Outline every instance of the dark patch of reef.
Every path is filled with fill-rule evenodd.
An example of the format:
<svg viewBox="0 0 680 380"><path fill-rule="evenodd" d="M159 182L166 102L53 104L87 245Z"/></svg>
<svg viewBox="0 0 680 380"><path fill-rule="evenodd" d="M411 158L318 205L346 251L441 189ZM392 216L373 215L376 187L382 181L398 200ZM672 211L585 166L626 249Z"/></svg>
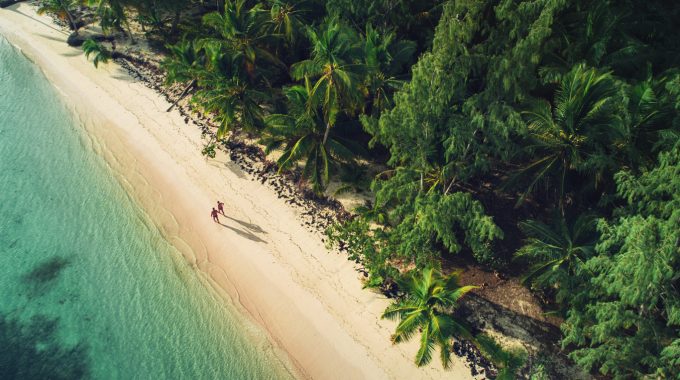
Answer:
<svg viewBox="0 0 680 380"><path fill-rule="evenodd" d="M0 314L0 366L0 379L85 379L90 378L90 362L86 344L82 342L72 345L63 345L58 336L59 320L40 315L35 316L26 321L4 314Z"/></svg>

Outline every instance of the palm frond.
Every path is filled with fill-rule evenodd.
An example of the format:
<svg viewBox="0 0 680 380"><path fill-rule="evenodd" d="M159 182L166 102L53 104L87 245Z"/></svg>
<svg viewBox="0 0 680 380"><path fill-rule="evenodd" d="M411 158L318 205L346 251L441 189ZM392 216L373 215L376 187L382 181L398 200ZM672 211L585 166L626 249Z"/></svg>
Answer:
<svg viewBox="0 0 680 380"><path fill-rule="evenodd" d="M423 331L421 336L420 347L417 353L416 352L415 362L418 367L423 366L427 364L431 361L432 351L434 347L435 342L430 339L429 328L428 324L423 327Z"/></svg>

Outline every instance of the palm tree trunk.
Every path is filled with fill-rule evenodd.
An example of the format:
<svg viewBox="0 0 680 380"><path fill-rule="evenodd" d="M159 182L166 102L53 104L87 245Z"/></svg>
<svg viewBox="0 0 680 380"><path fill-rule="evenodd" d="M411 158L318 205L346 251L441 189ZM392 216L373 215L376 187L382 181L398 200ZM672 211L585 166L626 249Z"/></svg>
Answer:
<svg viewBox="0 0 680 380"><path fill-rule="evenodd" d="M559 207L561 214L564 218L565 214L564 203L564 193L566 176L567 166L566 168L567 163L565 159L563 159L562 168L562 172L560 180L560 185L559 192L560 190L559 199Z"/></svg>
<svg viewBox="0 0 680 380"><path fill-rule="evenodd" d="M128 21L125 21L126 31L130 39L132 44L136 44L136 42L133 35L131 31L131 29L130 25Z"/></svg>
<svg viewBox="0 0 680 380"><path fill-rule="evenodd" d="M78 34L78 28L76 23L70 11L65 7L64 6L64 11L67 16L68 19L71 26L71 27L76 35Z"/></svg>
<svg viewBox="0 0 680 380"><path fill-rule="evenodd" d="M328 123L326 125L326 129L324 135L322 145L325 146L332 126L330 125L332 124Z"/></svg>
<svg viewBox="0 0 680 380"><path fill-rule="evenodd" d="M174 103L166 110L166 112L170 112L188 93L189 90L196 84L197 80L193 79L189 84L183 91L178 99L176 99Z"/></svg>
<svg viewBox="0 0 680 380"><path fill-rule="evenodd" d="M444 192L444 195L447 195L452 187L455 183L457 179L457 176L454 176L454 177L450 182L448 186L446 188Z"/></svg>
<svg viewBox="0 0 680 380"><path fill-rule="evenodd" d="M475 136L478 130L479 129L475 129L471 135L471 139L466 146L466 147L462 155L462 157L464 160L471 146L472 138L473 140ZM446 189L444 193L446 196L456 181L458 176L454 176L454 177L449 184Z"/></svg>
<svg viewBox="0 0 680 380"><path fill-rule="evenodd" d="M173 36L177 31L177 29L181 19L181 12L179 8L175 11L175 13L172 24L171 25L171 30L170 32Z"/></svg>

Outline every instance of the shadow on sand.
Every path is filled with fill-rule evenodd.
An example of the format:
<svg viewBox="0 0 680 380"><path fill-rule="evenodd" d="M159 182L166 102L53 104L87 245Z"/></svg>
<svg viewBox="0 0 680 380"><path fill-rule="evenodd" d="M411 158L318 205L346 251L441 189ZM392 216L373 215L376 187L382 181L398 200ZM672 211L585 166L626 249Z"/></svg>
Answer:
<svg viewBox="0 0 680 380"><path fill-rule="evenodd" d="M48 24L38 19L17 10L18 4L15 4L11 6L6 8L5 9L16 13L24 16L51 29L52 29L67 36L70 34L66 32L57 28L53 25Z"/></svg>
<svg viewBox="0 0 680 380"><path fill-rule="evenodd" d="M236 234L252 241L260 243L266 243L266 241L260 238L256 235L248 231L243 230L229 226L221 222L218 222L220 225L235 232Z"/></svg>
<svg viewBox="0 0 680 380"><path fill-rule="evenodd" d="M73 50L75 51L64 53L59 54L66 57L74 57L79 56L84 54L82 50Z"/></svg>
<svg viewBox="0 0 680 380"><path fill-rule="evenodd" d="M55 37L40 33L36 33L41 37L50 40L63 43L66 43L66 40L57 38Z"/></svg>
<svg viewBox="0 0 680 380"><path fill-rule="evenodd" d="M224 214L221 215L224 217L230 219L238 223L242 226L252 231L253 232L263 234L267 234L267 232L263 230L260 226L255 224L246 222L232 217Z"/></svg>

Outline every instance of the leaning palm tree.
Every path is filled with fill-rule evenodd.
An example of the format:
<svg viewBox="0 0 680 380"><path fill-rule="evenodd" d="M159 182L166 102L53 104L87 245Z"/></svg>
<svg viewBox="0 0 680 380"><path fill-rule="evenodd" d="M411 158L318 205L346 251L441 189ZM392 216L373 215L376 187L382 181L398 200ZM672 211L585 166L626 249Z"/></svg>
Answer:
<svg viewBox="0 0 680 380"><path fill-rule="evenodd" d="M207 63L207 58L204 50L198 46L195 40L186 38L173 45L165 45L169 52L168 57L161 63L167 74L166 81L169 84L179 82L187 82L196 79L199 72Z"/></svg>
<svg viewBox="0 0 680 380"><path fill-rule="evenodd" d="M217 137L222 138L230 131L237 127L249 131L256 131L264 127L263 119L264 111L263 105L271 99L271 94L250 81L238 59L228 53L223 53L219 52L206 52L206 62L204 66L198 66L192 75L196 76L198 89L192 98L192 102L207 112L213 114L219 123Z"/></svg>
<svg viewBox="0 0 680 380"><path fill-rule="evenodd" d="M592 215L583 214L570 223L561 215L556 215L552 226L533 220L521 222L520 227L527 237L526 244L518 250L515 257L528 262L532 265L522 280L526 283L530 283L540 288L547 288L552 287L557 289L556 297L558 301L565 299L584 274L584 262L594 255L594 250L597 239L595 234L596 220Z"/></svg>
<svg viewBox="0 0 680 380"><path fill-rule="evenodd" d="M222 138L231 130L237 126L249 131L260 130L263 126L263 109L261 105L269 98L268 94L255 87L240 75L224 75L218 71L203 70L198 82L199 89L191 100L208 112L214 113L219 124L217 137Z"/></svg>
<svg viewBox="0 0 680 380"><path fill-rule="evenodd" d="M289 112L285 114L272 114L266 118L267 127L262 141L266 144L266 153L268 154L274 150L283 148L283 153L277 161L280 170L287 170L301 160L305 162L302 178L309 180L315 193L321 193L328 184L330 169L337 164L350 162L354 161L354 151L358 149L354 143L333 134L324 139L325 124L319 109L309 109L308 104L311 88L311 83L307 79L304 86L297 85L283 90L289 105Z"/></svg>
<svg viewBox="0 0 680 380"><path fill-rule="evenodd" d="M78 27L75 19L73 15L73 11L78 2L77 0L46 0L41 2L37 12L40 14L49 13L53 13L68 20L70 28L77 34L78 32Z"/></svg>
<svg viewBox="0 0 680 380"><path fill-rule="evenodd" d="M329 20L318 30L308 28L307 33L312 45L311 59L305 60L291 65L291 74L294 79L299 80L308 77L316 80L311 90L309 107L313 108L320 104L323 112L324 120L326 125L323 141L324 145L339 113L356 108L359 103L361 96L358 85L362 66L360 62L361 50L356 37L353 32L335 20Z"/></svg>
<svg viewBox="0 0 680 380"><path fill-rule="evenodd" d="M196 84L201 73L207 62L205 51L196 44L194 40L183 39L183 40L174 45L165 45L169 51L168 57L163 61L162 66L166 72L166 83L189 82L180 95L167 110L168 112L182 100Z"/></svg>
<svg viewBox="0 0 680 380"><path fill-rule="evenodd" d="M400 320L392 339L394 343L410 340L419 330L421 335L420 342L420 348L416 354L415 363L420 367L430 362L434 346L440 346L440 357L443 365L446 369L450 364L451 344L451 337L473 338L471 334L465 326L450 315L460 299L467 293L475 288L474 286L460 286L458 280L458 272L445 277L430 267L422 271L422 276L412 276L404 283L400 285L408 294L387 308L383 314L383 318Z"/></svg>
<svg viewBox="0 0 680 380"><path fill-rule="evenodd" d="M620 132L620 123L615 111L614 99L617 89L609 73L602 74L593 69L588 69L582 65L578 65L562 78L553 105L545 101L536 102L531 109L523 113L526 118L531 142L528 149L535 159L525 166L513 178L528 178L529 185L518 201L518 205L534 190L539 182L557 181L557 198L560 210L564 213L564 198L567 175L571 173L589 173L596 183L600 182L606 169L613 164L607 151Z"/></svg>

